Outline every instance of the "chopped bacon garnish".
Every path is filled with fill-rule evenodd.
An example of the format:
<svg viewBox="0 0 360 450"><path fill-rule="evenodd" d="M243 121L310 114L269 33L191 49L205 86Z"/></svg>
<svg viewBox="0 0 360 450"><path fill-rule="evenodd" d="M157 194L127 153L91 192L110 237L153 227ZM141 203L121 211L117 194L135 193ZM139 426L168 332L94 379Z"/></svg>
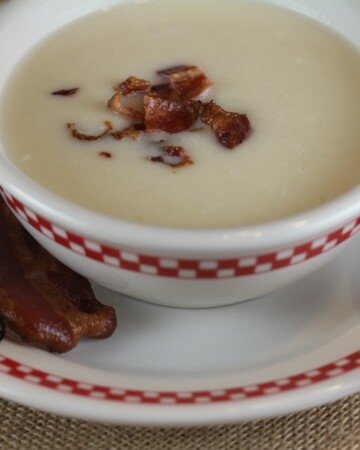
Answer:
<svg viewBox="0 0 360 450"><path fill-rule="evenodd" d="M80 339L87 337L103 339L111 336L116 327L116 318L114 308L102 305L95 297L90 284L87 280L62 264L41 247L25 230L13 216L1 198L0 200L0 316L9 328L25 340L50 351L62 353L70 350L76 346Z"/></svg>
<svg viewBox="0 0 360 450"><path fill-rule="evenodd" d="M170 92L156 93L154 92L146 94L144 98L145 116L145 123L147 132L158 131L162 131L170 133L177 133L189 129L198 116L199 114L199 106L197 102L189 101L184 101L175 91Z"/></svg>
<svg viewBox="0 0 360 450"><path fill-rule="evenodd" d="M221 144L227 148L232 149L243 142L250 130L251 129L250 122L246 114L240 114L226 111L215 103L213 100L205 105L200 117L201 121L210 127Z"/></svg>
<svg viewBox="0 0 360 450"><path fill-rule="evenodd" d="M193 164L192 160L183 147L179 146L167 146L162 149L163 155L161 156L156 156L148 157L148 160L153 162L160 163L176 168L182 167Z"/></svg>
<svg viewBox="0 0 360 450"><path fill-rule="evenodd" d="M126 137L128 137L134 140L137 140L141 134L143 134L146 129L145 124L141 123L137 123L130 127L123 130L116 131L111 134L114 139L120 140Z"/></svg>
<svg viewBox="0 0 360 450"><path fill-rule="evenodd" d="M112 122L108 121L104 121L105 129L104 131L97 135L88 134L84 133L78 131L75 124L73 123L69 123L68 122L67 127L70 131L73 137L81 141L95 141L103 137L109 133L113 128Z"/></svg>
<svg viewBox="0 0 360 450"><path fill-rule="evenodd" d="M77 87L75 88L67 89L63 89L56 91L52 92L52 95L57 96L72 96L76 94L79 90L79 88Z"/></svg>
<svg viewBox="0 0 360 450"><path fill-rule="evenodd" d="M130 107L127 107L122 104L121 100L124 94L119 89L108 102L108 107L115 113L126 118L136 121L143 122L144 120L144 113L140 111L137 111Z"/></svg>
<svg viewBox="0 0 360 450"><path fill-rule="evenodd" d="M121 91L122 95L127 96L133 94L144 92L146 92L150 90L151 86L150 82L146 80L140 79L136 77L132 76L130 76L124 81L116 88L117 91Z"/></svg>
<svg viewBox="0 0 360 450"><path fill-rule="evenodd" d="M99 156L104 158L108 158L106 159L112 158L112 154L110 152L106 151L102 151L98 153Z"/></svg>
<svg viewBox="0 0 360 450"><path fill-rule="evenodd" d="M151 86L149 81L132 76L129 77L116 88L116 92L108 102L108 107L115 113L133 121L133 125L125 129L111 132L111 136L118 140L128 137L135 140L142 134L152 135L152 140L157 132L170 133L178 133L187 130L195 132L203 128L196 127L196 121L200 118L202 122L210 127L220 143L227 148L232 149L244 141L251 128L247 115L230 112L223 109L213 101L204 104L199 99L193 100L198 96L203 93L212 85L205 74L199 67L182 65L168 68L157 72L161 77L167 78L167 82ZM107 129L99 135L92 135L81 133L76 129L75 124L67 124L74 137L80 140L96 140L106 135L112 129L112 125L107 125ZM163 156L150 157L150 161L166 163L165 159L176 156L167 154L166 149ZM124 97L137 95L134 109L134 102L130 102L128 107L123 103ZM186 152L182 149L181 165L192 164L192 161L188 162ZM169 146L164 148L173 149L182 148ZM168 164L178 168L180 164Z"/></svg>
<svg viewBox="0 0 360 450"><path fill-rule="evenodd" d="M209 88L211 85L206 76L198 66L177 66L161 70L157 72L159 75L170 79L171 86L180 96L190 99L199 95Z"/></svg>

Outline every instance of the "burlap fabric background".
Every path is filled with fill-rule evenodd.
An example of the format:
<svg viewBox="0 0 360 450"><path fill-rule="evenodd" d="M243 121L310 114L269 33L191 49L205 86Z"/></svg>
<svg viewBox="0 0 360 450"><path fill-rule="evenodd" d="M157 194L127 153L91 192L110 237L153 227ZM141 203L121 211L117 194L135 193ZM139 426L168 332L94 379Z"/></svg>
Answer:
<svg viewBox="0 0 360 450"><path fill-rule="evenodd" d="M0 400L0 450L83 450L111 450L115 449L134 450L246 450L265 450L269 449L288 450L360 450L360 393L331 405L277 419L246 423L237 425L187 429L136 428L96 424L56 417L52 415L41 413Z"/></svg>

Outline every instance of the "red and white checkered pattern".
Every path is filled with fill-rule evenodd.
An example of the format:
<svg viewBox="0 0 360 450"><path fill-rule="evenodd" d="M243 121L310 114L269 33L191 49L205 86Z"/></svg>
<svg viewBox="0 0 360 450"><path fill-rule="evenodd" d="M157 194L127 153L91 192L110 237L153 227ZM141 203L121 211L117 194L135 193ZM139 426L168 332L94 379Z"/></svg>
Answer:
<svg viewBox="0 0 360 450"><path fill-rule="evenodd" d="M360 368L360 350L343 358L323 366L298 374L257 384L220 389L191 391L158 391L138 390L87 383L55 375L27 366L0 354L0 372L28 383L68 394L96 399L130 403L169 405L199 404L240 401L292 391L322 382Z"/></svg>
<svg viewBox="0 0 360 450"><path fill-rule="evenodd" d="M261 274L297 264L317 256L330 250L339 245L360 231L360 217L343 227L332 232L326 236L313 241L300 244L293 248L285 249L265 254L252 256L243 256L239 258L214 260L199 260L168 258L164 258L152 255L144 255L117 248L110 247L84 238L53 224L30 209L0 187L0 192L11 209L26 222L43 235L60 245L69 249L75 253L112 267L141 273L147 275L188 279L219 279Z"/></svg>

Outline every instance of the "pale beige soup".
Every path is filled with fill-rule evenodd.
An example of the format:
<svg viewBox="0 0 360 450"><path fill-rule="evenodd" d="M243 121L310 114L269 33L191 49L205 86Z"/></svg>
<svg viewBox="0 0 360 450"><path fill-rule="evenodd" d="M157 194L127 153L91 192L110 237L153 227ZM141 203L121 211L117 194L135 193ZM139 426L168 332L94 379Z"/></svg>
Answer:
<svg viewBox="0 0 360 450"><path fill-rule="evenodd" d="M355 49L329 30L304 17L276 7L241 1L168 1L159 0L121 6L91 15L60 30L36 47L19 66L8 84L2 104L1 137L9 156L24 173L58 195L91 209L127 220L164 226L190 228L209 228L251 225L282 218L306 211L342 194L360 181L360 58ZM105 106L114 85L130 75L157 81L156 70L179 64L199 64L214 84L208 96L229 110L248 114L254 131L243 144L230 151L220 146L209 130L195 133L184 132L170 137L169 143L185 146L195 165L176 170L145 160L154 150L145 139L116 141L109 138L92 143L76 141L69 136L64 124L75 120L82 130L97 131L104 119L112 119L117 126L125 126L127 122L114 116ZM53 97L52 90L80 86L80 92L74 97ZM101 159L97 153L104 150L114 153L112 159Z"/></svg>

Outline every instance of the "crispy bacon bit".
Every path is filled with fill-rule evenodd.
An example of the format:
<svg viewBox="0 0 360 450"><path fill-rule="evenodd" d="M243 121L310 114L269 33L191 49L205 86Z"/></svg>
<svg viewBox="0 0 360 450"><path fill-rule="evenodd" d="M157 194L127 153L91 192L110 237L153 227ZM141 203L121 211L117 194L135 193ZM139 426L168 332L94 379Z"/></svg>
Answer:
<svg viewBox="0 0 360 450"><path fill-rule="evenodd" d="M136 121L140 122L144 122L144 112L134 110L133 108L124 106L121 101L123 94L120 89L108 102L108 107L115 113L126 118Z"/></svg>
<svg viewBox="0 0 360 450"><path fill-rule="evenodd" d="M146 80L140 79L136 77L132 76L130 76L116 88L117 91L121 91L122 95L127 96L133 94L144 92L146 92L150 90L151 86L150 82Z"/></svg>
<svg viewBox="0 0 360 450"><path fill-rule="evenodd" d="M118 86L117 91L108 102L108 107L115 113L131 120L143 122L144 118L143 112L136 110L130 107L124 106L121 101L123 96L129 96L135 94L139 94L144 93L150 91L151 85L149 81L130 76L123 82Z"/></svg>
<svg viewBox="0 0 360 450"><path fill-rule="evenodd" d="M79 88L77 87L75 88L67 89L63 89L56 91L52 92L52 95L57 96L72 96L76 94L79 90Z"/></svg>
<svg viewBox="0 0 360 450"><path fill-rule="evenodd" d="M200 117L201 121L210 127L221 144L227 148L232 149L234 148L243 142L251 128L249 120L246 114L240 114L226 111L215 103L216 102L212 101L204 105L203 111Z"/></svg>
<svg viewBox="0 0 360 450"><path fill-rule="evenodd" d="M189 99L198 96L210 87L211 85L206 76L198 66L177 66L162 70L157 72L159 75L170 79L171 87L181 96Z"/></svg>
<svg viewBox="0 0 360 450"><path fill-rule="evenodd" d="M192 160L183 147L179 146L167 146L162 149L163 155L161 156L154 156L146 158L150 161L158 163L162 163L171 167L176 168L187 166L193 164Z"/></svg>
<svg viewBox="0 0 360 450"><path fill-rule="evenodd" d="M114 309L108 306L104 306L96 300L90 284L86 279L66 267L47 252L27 233L12 215L2 200L0 200L0 315L10 329L27 341L54 352L65 352L75 347L81 338L90 337L102 339L111 336L116 327L116 318Z"/></svg>
<svg viewBox="0 0 360 450"><path fill-rule="evenodd" d="M152 162L166 163L164 161L164 158L161 156L150 156L152 157L147 157L148 160Z"/></svg>
<svg viewBox="0 0 360 450"><path fill-rule="evenodd" d="M170 83L165 83L163 84L153 85L151 88L151 92L160 93L169 92L173 89L172 88Z"/></svg>
<svg viewBox="0 0 360 450"><path fill-rule="evenodd" d="M99 156L104 158L108 158L106 159L112 158L112 154L110 152L106 151L102 151L98 153Z"/></svg>
<svg viewBox="0 0 360 450"><path fill-rule="evenodd" d="M97 135L87 134L78 131L76 127L75 123L69 123L68 122L67 127L70 131L73 137L81 141L95 141L103 137L109 133L113 128L113 124L109 121L104 121L105 129L104 131Z"/></svg>
<svg viewBox="0 0 360 450"><path fill-rule="evenodd" d="M146 129L145 124L141 123L137 123L130 127L123 130L116 131L111 134L114 139L120 140L126 137L128 137L134 140L136 140L141 136L139 135L143 134Z"/></svg>
<svg viewBox="0 0 360 450"><path fill-rule="evenodd" d="M156 93L154 92L146 94L144 98L145 116L145 120L146 130L149 132L158 131L162 131L170 133L177 133L189 129L193 122L195 121L199 114L199 106L197 102L190 101L184 101L175 91L170 92Z"/></svg>

